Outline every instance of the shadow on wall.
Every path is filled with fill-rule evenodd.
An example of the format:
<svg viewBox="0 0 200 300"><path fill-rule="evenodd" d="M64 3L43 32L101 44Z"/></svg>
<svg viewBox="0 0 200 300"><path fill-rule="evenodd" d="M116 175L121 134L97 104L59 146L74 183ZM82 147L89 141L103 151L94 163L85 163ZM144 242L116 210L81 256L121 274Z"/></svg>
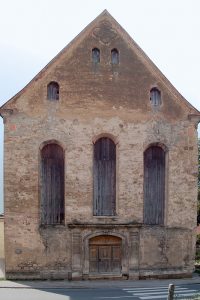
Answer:
<svg viewBox="0 0 200 300"><path fill-rule="evenodd" d="M1 213L0 215L0 278L4 278L5 276L5 265L4 261L5 263L4 252L4 217Z"/></svg>

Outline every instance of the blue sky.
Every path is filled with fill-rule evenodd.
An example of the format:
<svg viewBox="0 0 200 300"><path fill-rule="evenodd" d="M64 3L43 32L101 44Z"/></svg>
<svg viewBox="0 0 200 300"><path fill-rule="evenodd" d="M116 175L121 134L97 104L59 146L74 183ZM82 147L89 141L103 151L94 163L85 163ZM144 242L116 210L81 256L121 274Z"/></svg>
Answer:
<svg viewBox="0 0 200 300"><path fill-rule="evenodd" d="M194 0L100 0L75 0L71 1L67 0L5 0L0 0L1 7L0 16L0 75L1 89L0 106L20 90L64 47L90 22L106 8L111 14L133 38L164 74L185 98L200 111L200 77L199 73L200 67L200 0ZM3 122L0 122L0 214L3 210Z"/></svg>

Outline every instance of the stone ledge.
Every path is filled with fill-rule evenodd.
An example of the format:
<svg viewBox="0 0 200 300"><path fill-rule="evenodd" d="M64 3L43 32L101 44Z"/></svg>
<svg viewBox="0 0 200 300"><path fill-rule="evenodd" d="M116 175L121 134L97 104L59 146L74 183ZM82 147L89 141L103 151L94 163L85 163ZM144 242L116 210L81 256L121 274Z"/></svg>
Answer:
<svg viewBox="0 0 200 300"><path fill-rule="evenodd" d="M70 229L77 228L97 228L101 227L106 228L113 228L117 227L117 228L121 227L134 228L138 228L142 227L142 224L138 223L115 223L111 224L99 223L70 223L67 225Z"/></svg>

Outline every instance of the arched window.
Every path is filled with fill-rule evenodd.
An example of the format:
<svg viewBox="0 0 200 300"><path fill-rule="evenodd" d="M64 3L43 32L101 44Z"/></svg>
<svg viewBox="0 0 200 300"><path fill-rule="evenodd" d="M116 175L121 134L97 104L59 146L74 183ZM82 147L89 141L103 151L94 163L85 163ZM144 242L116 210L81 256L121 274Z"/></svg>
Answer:
<svg viewBox="0 0 200 300"><path fill-rule="evenodd" d="M117 49L112 49L111 52L111 63L114 64L119 64L119 53Z"/></svg>
<svg viewBox="0 0 200 300"><path fill-rule="evenodd" d="M59 100L59 84L56 82L50 82L47 87L47 96L48 100Z"/></svg>
<svg viewBox="0 0 200 300"><path fill-rule="evenodd" d="M164 219L165 197L165 151L161 147L157 146L151 146L145 151L144 156L144 224L164 225Z"/></svg>
<svg viewBox="0 0 200 300"><path fill-rule="evenodd" d="M100 61L100 50L98 48L94 48L93 50L92 48L92 59L93 63L99 63Z"/></svg>
<svg viewBox="0 0 200 300"><path fill-rule="evenodd" d="M116 147L113 141L107 137L103 137L96 141L94 145L94 168L93 172L94 180L93 179L94 185L94 215L101 216L110 216L115 215L116 209Z"/></svg>
<svg viewBox="0 0 200 300"><path fill-rule="evenodd" d="M152 106L160 106L161 104L161 92L156 88L152 88L150 92L150 99Z"/></svg>
<svg viewBox="0 0 200 300"><path fill-rule="evenodd" d="M64 221L64 151L59 145L52 143L53 144L48 144L42 148L41 153L41 223L46 225L53 224L62 224Z"/></svg>

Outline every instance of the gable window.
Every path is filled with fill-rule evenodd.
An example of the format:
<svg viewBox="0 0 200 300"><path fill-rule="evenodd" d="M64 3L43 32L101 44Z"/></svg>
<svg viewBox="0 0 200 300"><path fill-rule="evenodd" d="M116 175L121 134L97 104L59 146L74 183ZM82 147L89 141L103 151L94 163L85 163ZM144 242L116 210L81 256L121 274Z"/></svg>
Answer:
<svg viewBox="0 0 200 300"><path fill-rule="evenodd" d="M115 215L116 209L116 145L110 138L104 137L99 139L98 139L94 145L94 164L93 168L94 198L94 215L99 216L110 216Z"/></svg>
<svg viewBox="0 0 200 300"><path fill-rule="evenodd" d="M47 87L47 99L50 100L59 100L59 84L56 82L50 82Z"/></svg>
<svg viewBox="0 0 200 300"><path fill-rule="evenodd" d="M152 88L150 92L150 99L152 106L160 106L161 104L161 92L156 88Z"/></svg>
<svg viewBox="0 0 200 300"><path fill-rule="evenodd" d="M98 48L94 48L93 50L92 48L92 59L93 63L99 63L100 61L100 50Z"/></svg>
<svg viewBox="0 0 200 300"><path fill-rule="evenodd" d="M41 223L45 225L62 224L64 221L64 152L62 148L58 145L54 143L48 144L42 148L41 153L41 167L40 165L41 171Z"/></svg>
<svg viewBox="0 0 200 300"><path fill-rule="evenodd" d="M145 151L144 156L144 224L160 225L164 225L164 219L165 197L165 151L159 146L151 146Z"/></svg>
<svg viewBox="0 0 200 300"><path fill-rule="evenodd" d="M119 53L117 49L112 49L111 52L111 63L117 65L115 64L119 64Z"/></svg>

